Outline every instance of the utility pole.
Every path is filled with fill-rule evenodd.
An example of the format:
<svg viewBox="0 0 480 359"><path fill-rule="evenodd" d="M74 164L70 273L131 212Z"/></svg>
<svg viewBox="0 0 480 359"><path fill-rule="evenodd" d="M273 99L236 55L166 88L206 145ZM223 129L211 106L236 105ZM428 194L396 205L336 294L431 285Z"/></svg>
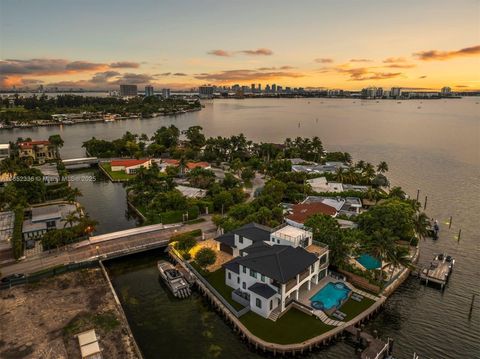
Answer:
<svg viewBox="0 0 480 359"><path fill-rule="evenodd" d="M425 210L426 210L428 197L426 196L425 195L424 209Z"/></svg>
<svg viewBox="0 0 480 359"><path fill-rule="evenodd" d="M450 216L449 225L449 229L451 229L452 222L453 218L454 217Z"/></svg>
<svg viewBox="0 0 480 359"><path fill-rule="evenodd" d="M418 202L419 200L420 189L417 189L416 201Z"/></svg>

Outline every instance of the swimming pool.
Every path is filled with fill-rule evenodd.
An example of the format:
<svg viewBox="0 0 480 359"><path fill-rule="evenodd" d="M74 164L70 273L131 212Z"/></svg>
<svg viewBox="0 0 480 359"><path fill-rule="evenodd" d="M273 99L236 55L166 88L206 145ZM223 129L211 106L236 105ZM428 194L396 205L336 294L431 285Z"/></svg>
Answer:
<svg viewBox="0 0 480 359"><path fill-rule="evenodd" d="M356 258L356 259L362 266L368 270L370 270L377 269L381 267L381 262L376 258L368 254L363 254Z"/></svg>
<svg viewBox="0 0 480 359"><path fill-rule="evenodd" d="M316 309L328 310L339 307L345 299L347 299L351 290L343 283L339 282L334 283L330 282L319 290L314 296L310 298L311 306Z"/></svg>

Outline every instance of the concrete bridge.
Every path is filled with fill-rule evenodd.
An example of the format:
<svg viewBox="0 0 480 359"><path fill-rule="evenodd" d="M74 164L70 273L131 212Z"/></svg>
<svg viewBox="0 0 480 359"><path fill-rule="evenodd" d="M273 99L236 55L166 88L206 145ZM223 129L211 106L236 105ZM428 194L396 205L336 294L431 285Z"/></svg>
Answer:
<svg viewBox="0 0 480 359"><path fill-rule="evenodd" d="M64 164L67 169L70 168L78 168L87 167L91 166L96 165L99 163L99 159L96 157L85 157L83 158L78 158L66 159L62 160L63 165Z"/></svg>
<svg viewBox="0 0 480 359"><path fill-rule="evenodd" d="M205 221L192 224L156 225L140 227L91 237L87 240L64 247L58 250L46 251L42 253L8 265L4 266L0 269L2 276L6 276L15 273L31 274L44 269L56 266L95 260L101 260L123 256L166 246L173 235L187 232L198 229L201 229L206 238L213 237L216 232L216 227L212 221L210 216L204 216Z"/></svg>

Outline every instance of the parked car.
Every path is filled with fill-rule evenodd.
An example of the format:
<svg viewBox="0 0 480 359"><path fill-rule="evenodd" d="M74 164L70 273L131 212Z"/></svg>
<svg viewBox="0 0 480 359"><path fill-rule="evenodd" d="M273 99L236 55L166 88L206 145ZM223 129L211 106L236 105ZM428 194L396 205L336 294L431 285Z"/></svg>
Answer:
<svg viewBox="0 0 480 359"><path fill-rule="evenodd" d="M1 281L3 283L7 283L17 279L25 278L25 274L21 273L16 273L2 278Z"/></svg>

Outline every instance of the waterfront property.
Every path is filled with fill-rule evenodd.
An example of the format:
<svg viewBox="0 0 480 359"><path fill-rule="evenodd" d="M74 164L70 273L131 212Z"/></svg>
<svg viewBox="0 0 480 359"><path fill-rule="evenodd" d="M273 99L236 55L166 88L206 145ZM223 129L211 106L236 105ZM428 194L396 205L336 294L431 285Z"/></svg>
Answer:
<svg viewBox="0 0 480 359"><path fill-rule="evenodd" d="M166 171L166 168L170 166L175 167L179 167L180 165L180 161L176 159L168 159L165 158L161 159L156 159L155 161L159 167L162 172ZM209 169L211 169L211 165L207 162L202 161L198 162L197 162L190 161L185 164L185 168L183 168L184 173L187 173L192 170L196 168Z"/></svg>
<svg viewBox="0 0 480 359"><path fill-rule="evenodd" d="M60 176L57 167L56 163L46 163L39 166L33 167L41 171L43 178L44 183L48 185L49 184L54 184L60 182Z"/></svg>
<svg viewBox="0 0 480 359"><path fill-rule="evenodd" d="M342 282L329 282L313 296L310 299L312 307L316 309L320 309L324 311L329 311L333 309L338 309L349 296L351 292L350 288Z"/></svg>
<svg viewBox="0 0 480 359"><path fill-rule="evenodd" d="M336 217L338 213L336 209L329 205L325 204L321 202L314 202L312 203L303 203L294 205L289 208L288 213L285 217L285 221L289 224L296 227L303 228L305 221L310 217L316 214L321 214L329 216Z"/></svg>
<svg viewBox="0 0 480 359"><path fill-rule="evenodd" d="M250 223L236 230L215 238L219 243L219 249L229 253L233 255L233 259L224 264L226 285L235 290L232 298L249 306L252 311L265 318L275 319L286 310L289 301L298 300L300 291L308 290L322 278L326 276L328 264L328 248L312 244L312 233L286 224L274 230L254 223Z"/></svg>
<svg viewBox="0 0 480 359"><path fill-rule="evenodd" d="M151 167L152 161L151 159L125 159L121 160L114 160L110 162L110 168L112 172L123 172L128 175L133 175L141 168L145 168L147 169Z"/></svg>
<svg viewBox="0 0 480 359"><path fill-rule="evenodd" d="M21 142L18 144L19 150L19 158L31 158L34 162L43 163L51 160L55 160L57 157L56 147L47 140L39 140L35 141L31 141Z"/></svg>
<svg viewBox="0 0 480 359"><path fill-rule="evenodd" d="M311 179L306 181L311 187L314 192L322 193L323 192L331 192L335 193L347 191L357 191L366 192L371 187L361 185L345 184L337 182L330 182L324 177L319 177Z"/></svg>
<svg viewBox="0 0 480 359"><path fill-rule="evenodd" d="M357 197L331 197L313 196L309 196L301 203L322 203L329 206L333 207L339 214L344 214L348 216L355 216L359 214L362 208L362 200Z"/></svg>
<svg viewBox="0 0 480 359"><path fill-rule="evenodd" d="M71 226L72 225L65 221L66 217L71 213L76 211L77 207L73 204L61 203L63 204L56 204L34 207L27 211L27 216L23 223L22 231L22 235L25 240L30 239L40 239L47 231Z"/></svg>
<svg viewBox="0 0 480 359"><path fill-rule="evenodd" d="M327 162L323 165L317 164L316 163L310 164L304 164L292 165L292 171L297 172L321 174L325 174L328 173L332 174L336 172L340 169L347 169L350 167L340 162Z"/></svg>

